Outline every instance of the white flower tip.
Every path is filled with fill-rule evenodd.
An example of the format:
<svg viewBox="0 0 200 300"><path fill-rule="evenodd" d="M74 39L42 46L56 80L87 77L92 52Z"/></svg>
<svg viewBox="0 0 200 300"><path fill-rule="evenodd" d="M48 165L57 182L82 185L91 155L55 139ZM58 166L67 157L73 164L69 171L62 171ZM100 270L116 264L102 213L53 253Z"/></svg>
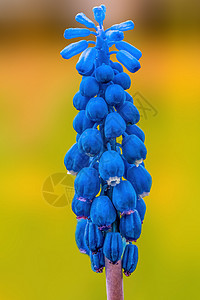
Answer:
<svg viewBox="0 0 200 300"><path fill-rule="evenodd" d="M141 159L135 161L134 163L137 168L143 161L142 157Z"/></svg>

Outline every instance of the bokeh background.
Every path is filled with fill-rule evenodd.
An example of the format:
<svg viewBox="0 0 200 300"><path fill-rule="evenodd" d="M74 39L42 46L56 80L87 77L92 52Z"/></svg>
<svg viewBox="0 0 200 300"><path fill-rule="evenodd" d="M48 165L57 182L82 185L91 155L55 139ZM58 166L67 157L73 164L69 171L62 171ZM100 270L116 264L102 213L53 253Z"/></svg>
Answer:
<svg viewBox="0 0 200 300"><path fill-rule="evenodd" d="M58 53L69 43L63 37L64 28L77 26L73 16L82 11L92 18L92 7L103 3L98 0L49 1L45 0L0 0L0 33L1 37L0 56L0 150L1 164L0 187L0 300L79 299L106 299L105 274L96 274L91 271L88 257L80 254L76 247L74 237L76 221L68 202L56 208L56 201L48 202L42 191L47 178L53 174L57 179L57 184L52 191L52 195L62 195L64 188L59 182L59 174L65 173L63 159L66 152L75 141L75 133L72 127L72 121L77 112L72 105L72 98L78 89L81 78L75 70L77 57L65 62ZM138 242L140 258L137 270L131 277L124 279L125 299L156 300L198 299L199 287L199 254L200 250L199 237L199 164L200 100L199 77L200 47L199 34L200 22L199 15L200 1L146 0L113 0L103 2L107 7L106 27L131 18L135 23L135 30L125 33L125 40L130 42L143 51L142 67L139 72L131 76L132 86L130 90L141 113L140 127L145 131L148 154L146 165L153 178L152 194L147 198L147 212L142 234Z"/></svg>

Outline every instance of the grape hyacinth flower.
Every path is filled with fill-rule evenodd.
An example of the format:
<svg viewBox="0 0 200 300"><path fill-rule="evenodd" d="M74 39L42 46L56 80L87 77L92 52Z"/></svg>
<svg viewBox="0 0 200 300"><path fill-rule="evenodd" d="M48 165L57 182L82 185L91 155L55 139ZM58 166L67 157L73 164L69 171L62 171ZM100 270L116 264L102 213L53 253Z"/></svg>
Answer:
<svg viewBox="0 0 200 300"><path fill-rule="evenodd" d="M143 197L149 194L152 182L151 176L145 168L143 162L146 158L147 150L144 143L145 135L138 125L140 118L139 112L128 89L131 85L131 77L125 72L126 68L129 72L134 73L139 70L141 66L139 61L142 55L141 51L124 40L125 32L134 28L134 23L130 20L114 25L105 30L103 26L106 10L104 4L93 8L94 18L97 25L83 13L78 13L74 19L87 28L70 28L65 30L64 39L80 38L80 41L71 43L62 50L60 54L64 59L68 59L76 55L81 54L75 68L82 77L79 89L73 99L73 105L78 111L73 123L73 127L76 132L76 142L66 153L64 161L66 169L72 174L76 176L75 183L75 193L72 203L72 209L78 220L76 232L76 242L80 251L87 254L90 258L92 270L100 274L106 268L107 291L108 299L116 293L119 299L123 299L123 291L121 279L122 268L127 277L136 269L138 258L138 248L133 243L140 237L146 206ZM116 141L117 137L122 137L122 144ZM92 35L96 40L84 39ZM115 54L117 62L110 59ZM109 50L113 46L117 48L113 51Z"/></svg>

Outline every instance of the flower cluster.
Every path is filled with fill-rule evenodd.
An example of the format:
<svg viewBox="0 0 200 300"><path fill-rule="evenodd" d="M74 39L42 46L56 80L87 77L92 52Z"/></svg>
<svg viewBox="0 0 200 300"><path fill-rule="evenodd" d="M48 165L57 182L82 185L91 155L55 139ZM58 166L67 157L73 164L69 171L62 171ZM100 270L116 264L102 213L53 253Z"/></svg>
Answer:
<svg viewBox="0 0 200 300"><path fill-rule="evenodd" d="M96 36L96 41L88 40L82 40L69 45L61 51L61 55L64 59L68 59L77 54L81 53L76 68L82 79L79 90L73 98L73 105L79 111L73 122L73 127L77 134L76 142L66 153L64 161L66 168L71 175L76 175L75 182L75 193L72 203L72 209L78 219L75 237L80 252L90 255L92 270L101 273L105 265L104 256L114 265L121 259L125 275L129 276L135 269L138 261L138 249L134 243L140 236L146 207L143 197L149 194L152 182L151 176L146 169L143 162L146 158L147 152L144 142L145 136L143 132L136 124L140 119L140 114L133 102L133 98L126 90L130 88L131 84L130 76L123 71L122 65L131 72L134 73L140 69L140 59L142 55L138 49L124 41L124 32L134 28L134 22L128 21L115 25L104 31L103 24L106 10L105 6L93 7L94 17L98 24L98 27L82 13L76 14L76 20L88 28L70 28L65 30L64 37L68 39L92 35ZM116 54L117 62L113 62L110 58L111 54ZM122 143L117 142L117 137L122 137ZM109 50L115 44L116 51Z"/></svg>

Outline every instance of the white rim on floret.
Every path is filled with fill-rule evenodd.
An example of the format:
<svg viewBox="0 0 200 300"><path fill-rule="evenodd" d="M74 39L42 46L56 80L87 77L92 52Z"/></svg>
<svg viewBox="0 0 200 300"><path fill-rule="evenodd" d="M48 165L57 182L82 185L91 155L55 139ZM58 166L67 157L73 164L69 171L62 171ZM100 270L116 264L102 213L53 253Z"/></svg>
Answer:
<svg viewBox="0 0 200 300"><path fill-rule="evenodd" d="M107 180L107 184L111 186L115 186L120 183L120 177L114 176L116 177L111 177Z"/></svg>
<svg viewBox="0 0 200 300"><path fill-rule="evenodd" d="M70 170L70 172L68 169L67 174L75 176L79 173L72 171L74 170Z"/></svg>

